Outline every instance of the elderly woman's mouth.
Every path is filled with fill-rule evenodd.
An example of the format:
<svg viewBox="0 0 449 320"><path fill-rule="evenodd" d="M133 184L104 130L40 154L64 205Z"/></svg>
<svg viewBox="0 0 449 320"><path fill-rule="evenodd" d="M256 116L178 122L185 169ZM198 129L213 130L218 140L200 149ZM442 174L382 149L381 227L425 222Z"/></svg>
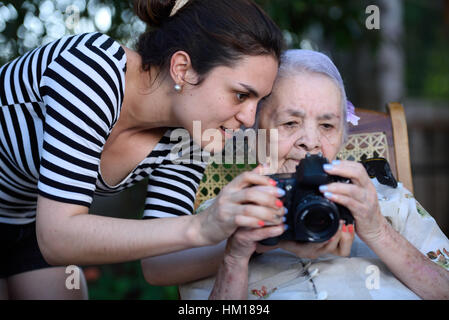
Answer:
<svg viewBox="0 0 449 320"><path fill-rule="evenodd" d="M300 160L296 159L287 159L287 162L290 164L298 165L300 162Z"/></svg>
<svg viewBox="0 0 449 320"><path fill-rule="evenodd" d="M293 159L289 158L290 159L285 159L284 163L280 162L280 166L278 168L277 173L292 173L296 171L296 167L299 163L301 161L297 159Z"/></svg>

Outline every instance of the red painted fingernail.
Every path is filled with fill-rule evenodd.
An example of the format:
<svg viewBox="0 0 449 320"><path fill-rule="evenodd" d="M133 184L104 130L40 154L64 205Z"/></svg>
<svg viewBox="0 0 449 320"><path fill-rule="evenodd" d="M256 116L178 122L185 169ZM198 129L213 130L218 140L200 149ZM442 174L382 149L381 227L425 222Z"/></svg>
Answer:
<svg viewBox="0 0 449 320"><path fill-rule="evenodd" d="M348 230L351 234L352 233L354 232L354 227L352 224L348 226Z"/></svg>
<svg viewBox="0 0 449 320"><path fill-rule="evenodd" d="M283 205L282 201L278 199L277 201L276 199L276 206L280 208L284 206Z"/></svg>
<svg viewBox="0 0 449 320"><path fill-rule="evenodd" d="M345 224L343 224L342 229L343 232L347 232L347 229Z"/></svg>
<svg viewBox="0 0 449 320"><path fill-rule="evenodd" d="M271 179L270 178L269 182L272 186L276 186L277 184L275 180Z"/></svg>
<svg viewBox="0 0 449 320"><path fill-rule="evenodd" d="M266 224L265 223L263 220L259 220L258 223L259 226L262 227Z"/></svg>

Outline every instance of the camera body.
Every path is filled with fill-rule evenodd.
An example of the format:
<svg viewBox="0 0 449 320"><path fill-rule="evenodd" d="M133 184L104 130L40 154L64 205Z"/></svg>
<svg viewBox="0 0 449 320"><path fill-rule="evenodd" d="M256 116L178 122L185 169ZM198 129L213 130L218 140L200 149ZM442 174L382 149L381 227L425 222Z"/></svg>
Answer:
<svg viewBox="0 0 449 320"><path fill-rule="evenodd" d="M338 231L340 218L344 220L346 224L352 224L354 219L349 210L345 207L337 204L325 198L319 190L319 186L335 182L351 183L349 179L330 175L324 171L323 166L329 161L320 154L316 155L308 155L297 165L295 173L270 175L270 177L276 181L278 187L283 189L287 192L281 199L288 210L286 217L286 223L289 227L282 235L260 241L264 245L275 245L281 240L292 240L302 242L323 242L328 240Z"/></svg>

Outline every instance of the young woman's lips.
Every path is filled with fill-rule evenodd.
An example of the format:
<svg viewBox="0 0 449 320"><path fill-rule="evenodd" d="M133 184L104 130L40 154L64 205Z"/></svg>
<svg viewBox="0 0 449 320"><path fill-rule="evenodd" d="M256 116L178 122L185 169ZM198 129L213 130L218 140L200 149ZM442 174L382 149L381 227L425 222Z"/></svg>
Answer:
<svg viewBox="0 0 449 320"><path fill-rule="evenodd" d="M220 131L221 131L225 138L225 139L229 139L233 137L233 132L234 130L226 128L222 126L220 126Z"/></svg>

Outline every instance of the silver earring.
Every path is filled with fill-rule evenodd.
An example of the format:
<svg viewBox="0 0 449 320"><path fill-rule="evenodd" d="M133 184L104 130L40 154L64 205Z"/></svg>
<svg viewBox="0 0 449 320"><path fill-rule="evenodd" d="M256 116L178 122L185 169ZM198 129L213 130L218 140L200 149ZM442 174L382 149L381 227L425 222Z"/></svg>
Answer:
<svg viewBox="0 0 449 320"><path fill-rule="evenodd" d="M181 92L182 88L179 84L175 84L174 86L174 90L177 92Z"/></svg>

